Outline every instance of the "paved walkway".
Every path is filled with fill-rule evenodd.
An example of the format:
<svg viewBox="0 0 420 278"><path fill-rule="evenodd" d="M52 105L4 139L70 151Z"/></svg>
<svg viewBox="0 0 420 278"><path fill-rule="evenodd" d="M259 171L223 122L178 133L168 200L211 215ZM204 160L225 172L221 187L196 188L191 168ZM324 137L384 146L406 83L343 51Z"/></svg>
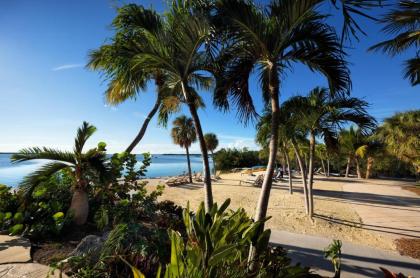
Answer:
<svg viewBox="0 0 420 278"><path fill-rule="evenodd" d="M343 242L342 253L342 270L341 277L345 278L350 277L384 277L379 268L381 266L393 272L409 275L420 278L420 260L416 260L405 256L401 256L396 253L355 244ZM332 276L334 272L331 262L323 257L325 248L332 242L332 239L314 236L298 234L281 231L272 231L270 242L274 244L278 244L287 249L294 263L300 262L303 266L309 266L320 275L327 275Z"/></svg>

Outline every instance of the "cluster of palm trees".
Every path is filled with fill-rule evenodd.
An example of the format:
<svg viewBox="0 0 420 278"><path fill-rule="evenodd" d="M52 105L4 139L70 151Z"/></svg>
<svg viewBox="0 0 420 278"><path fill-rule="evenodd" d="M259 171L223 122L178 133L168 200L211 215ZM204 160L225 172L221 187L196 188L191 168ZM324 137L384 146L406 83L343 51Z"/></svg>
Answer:
<svg viewBox="0 0 420 278"><path fill-rule="evenodd" d="M170 9L162 15L134 4L126 5L118 9L118 14L113 23L115 34L111 42L90 53L89 67L104 72L109 81L106 97L111 104L116 104L130 98L136 98L150 79L154 80L157 88L156 103L150 112L138 135L126 151L130 152L143 136L151 118L157 113L161 124L166 125L171 114L179 111L182 104L188 106L202 155L204 170L205 206L208 210L213 202L207 146L197 109L205 107L198 91L214 88L213 103L222 110L228 110L232 104L237 105L238 117L246 122L257 116L248 83L252 72L258 75L263 97L269 108L270 117L268 142L269 156L267 168L255 216L256 221L264 219L266 215L279 143L279 131L286 122L282 121L280 98L281 81L296 62L305 65L311 70L318 72L327 79L329 88L315 91L312 98L319 97L321 102L356 102L355 118L349 120L357 122L365 104L361 101L343 97L351 88L350 72L347 65L343 42L364 32L352 15L370 17L365 11L381 5L381 1L291 0L273 0L263 8L248 0L177 0L170 3ZM335 130L326 128L322 125L336 121L335 125L348 119L329 119L335 116L326 109L308 116L308 126L296 127L308 129L310 138L309 157L312 162L315 151L315 136L321 137L328 142ZM394 39L400 41L408 37L411 41L404 43L385 42L375 47L389 50L385 45L392 45L394 54L412 45L418 46L418 20L404 21L401 16L388 15L385 20L390 23L386 30L407 29L409 33ZM328 4L342 11L344 22L340 39L334 27L326 23L324 14L319 10L322 3ZM409 75L413 84L417 84L415 77L419 68L417 58L410 61ZM408 3L400 6L401 13L413 13L419 6ZM310 161L308 193L312 190L313 168ZM312 106L309 96L307 105ZM311 213L310 200L307 208ZM298 140L294 137L291 142Z"/></svg>

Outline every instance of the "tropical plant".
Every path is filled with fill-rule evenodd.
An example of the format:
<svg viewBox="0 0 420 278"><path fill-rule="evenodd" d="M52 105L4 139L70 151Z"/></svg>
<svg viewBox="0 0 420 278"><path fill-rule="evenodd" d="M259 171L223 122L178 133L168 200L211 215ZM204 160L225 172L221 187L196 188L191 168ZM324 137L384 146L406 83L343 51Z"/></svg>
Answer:
<svg viewBox="0 0 420 278"><path fill-rule="evenodd" d="M223 148L215 153L214 159L216 163L219 170L230 170L235 168L239 168L250 167L258 165L263 165L267 160L259 157L259 152L257 151L250 150L246 148L241 149L231 148Z"/></svg>
<svg viewBox="0 0 420 278"><path fill-rule="evenodd" d="M395 35L393 38L379 43L369 48L369 50L383 51L385 53L394 56L408 50L410 48L414 48L415 53L415 57L406 60L404 64L404 77L410 81L411 85L415 86L420 84L420 25L419 20L420 8L420 4L418 1L410 0L404 0L400 1L396 1L396 7L382 17L381 22L386 25L382 29L386 34Z"/></svg>
<svg viewBox="0 0 420 278"><path fill-rule="evenodd" d="M324 254L325 258L329 258L331 261L333 265L335 273L334 274L334 278L340 278L341 268L341 252L342 242L339 240L333 240L333 242L324 250Z"/></svg>
<svg viewBox="0 0 420 278"><path fill-rule="evenodd" d="M27 198L31 198L34 191L41 183L53 175L63 170L67 170L72 176L74 180L72 187L73 196L71 201L70 210L73 214L74 224L81 225L86 222L89 212L89 206L88 191L90 186L90 182L98 177L103 181L107 172L105 163L106 159L105 148L104 144L98 144L98 146L87 151L83 152L86 141L94 134L97 128L84 121L82 126L78 129L73 152L63 151L45 147L35 147L21 150L17 153L12 155L11 159L13 163L17 163L30 160L44 159L52 161L44 165L34 172L25 177L23 181L20 185L20 188L24 193Z"/></svg>
<svg viewBox="0 0 420 278"><path fill-rule="evenodd" d="M189 149L192 143L193 143L197 140L193 122L192 118L189 118L183 115L176 118L173 122L173 127L171 130L171 135L173 142L186 150L188 168L189 178L190 183L192 183L192 175L190 161L190 156Z"/></svg>
<svg viewBox="0 0 420 278"><path fill-rule="evenodd" d="M419 138L420 130L420 110L414 110L402 113L398 113L384 120L383 124L378 129L376 133L377 138L386 145L387 150L401 160L410 163L413 167L417 180L420 176L420 156L418 151L420 148L420 142Z"/></svg>
<svg viewBox="0 0 420 278"><path fill-rule="evenodd" d="M328 177L329 175L330 162L327 148L325 144L317 144L315 147L315 153L321 162L321 165L325 176ZM327 164L327 167L324 162L325 160Z"/></svg>
<svg viewBox="0 0 420 278"><path fill-rule="evenodd" d="M342 94L332 94L325 88L318 87L310 91L309 96L299 96L293 97L284 103L284 106L291 111L294 111L294 117L302 128L307 130L309 134L309 155L308 178L309 215L312 219L313 213L313 189L314 161L316 140L315 137L317 136L322 138L327 146L335 146L337 141L339 128L345 123L351 122L357 124L360 128L361 132L367 132L375 127L375 121L365 110L368 105L365 101L352 97L348 97Z"/></svg>
<svg viewBox="0 0 420 278"><path fill-rule="evenodd" d="M133 61L137 55L144 51L142 47L147 37L148 32L158 33L163 32L166 27L165 23L161 16L151 9L146 9L142 6L134 4L129 4L118 8L117 15L111 24L116 33L110 43L103 45L99 49L90 51L88 68L102 72L109 83L105 94L108 105L117 105L129 99L136 99L140 91L144 91L149 80L154 80L156 88L156 100L152 108L145 118L139 132L130 145L127 147L126 152L131 153L144 136L147 128L150 121L159 110L159 122L165 126L168 119L168 115L172 112L178 111L179 105L170 97L169 93L163 86L166 77L164 73L157 69L151 71L138 65L133 68Z"/></svg>
<svg viewBox="0 0 420 278"><path fill-rule="evenodd" d="M341 152L347 156L347 164L345 173L345 177L349 176L351 164L352 164L353 160L356 162L356 171L358 178L362 178L361 177L360 163L359 158L363 158L363 150L365 147L365 142L367 137L363 135L361 130L352 126L348 130L344 129L340 131L339 138L338 138L340 146Z"/></svg>
<svg viewBox="0 0 420 278"><path fill-rule="evenodd" d="M214 175L216 172L216 165L214 156L214 152L218 146L219 142L217 137L216 134L212 133L208 133L204 135L204 137L207 147L208 151L211 153L213 162L213 167Z"/></svg>
<svg viewBox="0 0 420 278"><path fill-rule="evenodd" d="M196 109L204 104L195 89L209 89L213 79L202 72L209 70L209 63L204 49L203 48L206 42L211 38L212 28L205 17L192 11L188 5L184 5L183 1L174 1L163 19L165 26L164 30L160 31L152 30L141 30L145 33L145 38L139 46L140 50L134 57L132 66L133 70L141 69L150 74L159 71L166 77L163 87L169 91L175 103L185 103L188 107L192 117L200 146L204 168L205 205L208 210L212 206L213 200L211 185L211 179L208 155L200 120Z"/></svg>
<svg viewBox="0 0 420 278"><path fill-rule="evenodd" d="M265 218L267 211L278 146L278 136L280 105L279 101L280 81L286 70L291 68L294 62L301 63L322 74L327 78L332 93L346 92L350 87L349 71L344 60L344 53L339 40L334 30L322 20L323 16L315 10L316 4L310 1L271 1L267 8L261 9L250 1L234 0L222 0L218 2L217 15L223 19L228 37L227 47L222 49L219 60L222 70L218 73L219 81L216 88L216 104L225 109L229 108L229 97L237 104L240 119L248 119L255 114L252 97L249 91L248 81L250 73L254 71L258 74L264 100L271 105L272 118L269 148L270 152L265 176L254 220L258 221ZM250 253L256 253L254 248Z"/></svg>
<svg viewBox="0 0 420 278"><path fill-rule="evenodd" d="M384 154L384 145L374 137L376 136L374 135L371 136L367 137L366 136L364 145L360 146L356 151L356 156L361 158L364 159L366 158L366 169L365 178L368 179L371 177L372 173L373 165L375 158Z"/></svg>

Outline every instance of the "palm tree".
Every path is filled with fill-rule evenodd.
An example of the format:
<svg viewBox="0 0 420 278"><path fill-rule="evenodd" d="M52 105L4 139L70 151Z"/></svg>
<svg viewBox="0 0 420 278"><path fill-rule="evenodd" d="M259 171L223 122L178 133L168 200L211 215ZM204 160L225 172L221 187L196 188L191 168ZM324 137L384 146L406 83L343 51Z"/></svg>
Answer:
<svg viewBox="0 0 420 278"><path fill-rule="evenodd" d="M322 16L315 11L316 4L310 1L271 1L265 10L258 8L252 1L234 0L219 0L217 4L217 17L222 18L229 39L226 46L222 50L219 59L222 70L218 75L221 80L217 83L215 103L225 109L229 108L229 98L238 105L239 117L244 120L255 114L252 97L249 91L248 82L249 76L254 70L258 75L264 98L271 107L271 126L269 146L269 156L267 168L255 216L256 221L263 220L266 216L271 188L273 175L278 147L278 137L280 104L279 100L280 80L284 77L285 71L291 67L294 62L302 63L314 71L320 72L327 78L332 93L346 92L350 87L350 80L349 73L339 39L333 29L321 20ZM250 253L250 259L255 257L255 249Z"/></svg>
<svg viewBox="0 0 420 278"><path fill-rule="evenodd" d="M419 138L420 130L420 110L415 110L402 113L396 113L395 115L384 120L383 124L377 129L376 135L379 140L385 144L387 150L398 158L413 165L414 171L418 181L420 174L420 157L418 151L420 148L420 142Z"/></svg>
<svg viewBox="0 0 420 278"><path fill-rule="evenodd" d="M325 177L328 177L329 175L329 160L327 148L325 144L317 144L315 147L315 152L319 159L320 159L322 167ZM325 166L324 159L327 163L327 167Z"/></svg>
<svg viewBox="0 0 420 278"><path fill-rule="evenodd" d="M372 117L368 115L366 111L367 103L356 98L348 97L342 94L333 95L325 88L316 87L306 97L298 96L292 98L283 105L295 111L294 116L300 126L308 131L309 135L309 155L308 178L309 210L309 215L312 219L313 213L313 191L314 161L316 141L316 136L323 138L326 146L333 146L338 136L338 130L343 123L352 122L358 125L364 132L374 127L375 121Z"/></svg>
<svg viewBox="0 0 420 278"><path fill-rule="evenodd" d="M366 168L365 179L369 179L371 177L374 160L384 152L384 146L381 142L377 140L375 135L373 135L366 138L365 143L356 150L356 156L362 158L362 159L366 158Z"/></svg>
<svg viewBox="0 0 420 278"><path fill-rule="evenodd" d="M195 89L210 89L213 79L203 72L209 71L211 65L208 60L206 52L203 48L206 42L211 38L212 28L205 17L192 11L187 4L182 1L173 1L171 10L165 14L164 20L166 24L164 30L142 30L145 39L140 46L141 50L133 57L132 66L133 70L141 69L148 74L159 72L165 76L164 88L170 91L172 99L186 104L191 114L199 143L202 155L204 170L205 204L206 210L210 209L213 203L213 199L211 185L211 179L208 155L200 120L196 109L204 104Z"/></svg>
<svg viewBox="0 0 420 278"><path fill-rule="evenodd" d="M408 50L408 49L413 47L416 53L414 58L411 58L405 61L404 77L410 80L410 83L414 86L420 84L420 23L419 19L420 9L420 5L419 1L409 0L398 1L397 8L392 10L383 17L382 23L386 24L383 28L384 32L395 36L391 39L381 42L368 49L371 50L381 50L389 55L394 56Z"/></svg>
<svg viewBox="0 0 420 278"><path fill-rule="evenodd" d="M214 156L214 152L215 150L218 146L219 142L217 137L216 134L212 133L208 133L204 135L204 138L207 146L208 152L209 150L212 156L213 166L214 174L216 174L216 166Z"/></svg>
<svg viewBox="0 0 420 278"><path fill-rule="evenodd" d="M118 9L118 13L112 24L115 34L110 43L102 46L98 49L90 52L88 66L90 69L100 71L109 82L108 87L105 93L106 101L109 105L117 105L129 99L136 99L140 92L144 91L149 80L154 80L156 88L156 101L144 120L140 130L132 142L126 149L126 153L131 153L144 136L147 128L150 121L159 110L159 122L165 126L168 119L168 114L178 111L179 107L173 100L163 86L166 77L160 70L150 71L140 67L133 68L133 58L142 51L141 47L145 39L146 31L153 32L162 32L165 27L165 23L159 14L154 11L135 4L127 4Z"/></svg>
<svg viewBox="0 0 420 278"><path fill-rule="evenodd" d="M52 161L25 177L24 181L20 185L25 195L30 199L35 188L47 178L58 173L63 170L68 170L74 178L74 183L72 188L73 194L69 211L73 212L73 220L75 224L80 225L85 224L89 213L89 206L88 193L90 182L92 175L98 175L103 179L107 173L105 148L104 144L98 144L98 148L93 148L84 153L83 150L86 142L93 134L97 129L85 121L79 129L78 129L73 152L62 151L45 147L35 147L21 150L10 158L15 163L31 160L44 159Z"/></svg>
<svg viewBox="0 0 420 278"><path fill-rule="evenodd" d="M184 115L183 115L176 118L173 122L173 127L171 130L171 135L173 142L181 147L186 149L188 169L190 183L192 183L192 175L190 161L189 147L197 140L195 130L193 124L193 120Z"/></svg>
<svg viewBox="0 0 420 278"><path fill-rule="evenodd" d="M349 176L350 167L353 160L356 162L356 172L359 179L361 178L361 174L359 160L360 154L362 154L362 149L359 148L364 148L365 144L366 137L362 133L360 129L356 129L351 127L347 130L344 129L340 131L339 138L340 147L343 152L347 155L347 164L346 168L345 177Z"/></svg>

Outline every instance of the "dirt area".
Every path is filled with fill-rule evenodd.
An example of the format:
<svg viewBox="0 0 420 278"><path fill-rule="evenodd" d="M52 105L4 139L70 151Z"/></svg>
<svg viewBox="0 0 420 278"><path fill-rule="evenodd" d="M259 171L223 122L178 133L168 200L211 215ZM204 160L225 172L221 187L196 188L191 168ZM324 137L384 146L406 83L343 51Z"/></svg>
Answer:
<svg viewBox="0 0 420 278"><path fill-rule="evenodd" d="M420 259L420 239L402 238L401 239L397 239L396 242L397 249L401 255L404 255L412 257L418 259Z"/></svg>
<svg viewBox="0 0 420 278"><path fill-rule="evenodd" d="M409 191L410 191L417 194L419 197L420 195L420 185L416 185L418 186L407 186L402 188Z"/></svg>
<svg viewBox="0 0 420 278"><path fill-rule="evenodd" d="M289 195L286 181L274 184L270 198L270 202L267 215L273 216L267 223L266 227L274 229L307 234L318 235L334 239L339 239L385 249L396 250L393 240L368 230L359 228L362 223L360 217L352 208L350 203L341 201L342 199L331 197L321 197L315 196L314 200L316 217L313 222L305 215L303 197L301 184L299 179L294 179L294 195ZM247 177L236 174L222 174L222 179L213 183L213 194L215 202L221 203L227 198L231 198L231 209L242 207L251 215L255 214L255 209L261 189L250 185L239 185L240 180ZM181 206L186 206L188 200L193 209L197 208L203 199L202 183L173 187L166 187L160 200L170 200ZM334 178L328 180L318 179L314 185L314 190L326 190L330 196L339 195L343 192L342 186L345 180ZM163 183L163 180L150 180L147 188L152 189L159 183Z"/></svg>

